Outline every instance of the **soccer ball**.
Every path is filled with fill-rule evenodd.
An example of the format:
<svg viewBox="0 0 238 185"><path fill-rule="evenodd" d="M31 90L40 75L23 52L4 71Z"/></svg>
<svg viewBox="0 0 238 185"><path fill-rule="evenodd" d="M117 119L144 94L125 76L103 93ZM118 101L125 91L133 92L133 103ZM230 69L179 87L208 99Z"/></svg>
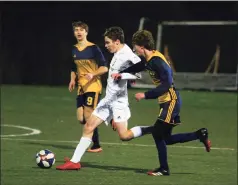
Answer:
<svg viewBox="0 0 238 185"><path fill-rule="evenodd" d="M41 168L51 168L52 166L55 162L55 156L53 152L47 149L43 150L42 150L36 154L36 161L37 165Z"/></svg>

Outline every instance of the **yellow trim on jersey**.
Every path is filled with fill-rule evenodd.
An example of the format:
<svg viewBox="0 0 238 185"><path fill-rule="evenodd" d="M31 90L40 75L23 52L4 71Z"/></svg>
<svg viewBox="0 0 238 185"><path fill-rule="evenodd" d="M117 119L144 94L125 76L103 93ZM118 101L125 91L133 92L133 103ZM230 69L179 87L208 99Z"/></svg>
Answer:
<svg viewBox="0 0 238 185"><path fill-rule="evenodd" d="M176 100L172 100L169 106L168 112L165 120L166 123L170 123L171 118L172 114L173 111L176 103Z"/></svg>
<svg viewBox="0 0 238 185"><path fill-rule="evenodd" d="M172 100L176 100L177 98L177 96L174 89L173 88L172 86L169 90L169 92L167 92L162 95L158 97L158 101L160 105L161 104Z"/></svg>
<svg viewBox="0 0 238 185"><path fill-rule="evenodd" d="M158 97L158 101L160 105L161 104L166 102L171 101L171 97L169 92L166 92L166 93Z"/></svg>
<svg viewBox="0 0 238 185"><path fill-rule="evenodd" d="M157 56L161 58L168 66L170 66L169 62L168 62L163 54L156 50L151 51L153 52L151 56L147 59L147 62L149 62L152 57Z"/></svg>
<svg viewBox="0 0 238 185"><path fill-rule="evenodd" d="M80 51L82 51L88 47L91 46L96 45L94 43L87 41L88 42L84 45L86 46L80 47L79 44L75 44L74 46Z"/></svg>

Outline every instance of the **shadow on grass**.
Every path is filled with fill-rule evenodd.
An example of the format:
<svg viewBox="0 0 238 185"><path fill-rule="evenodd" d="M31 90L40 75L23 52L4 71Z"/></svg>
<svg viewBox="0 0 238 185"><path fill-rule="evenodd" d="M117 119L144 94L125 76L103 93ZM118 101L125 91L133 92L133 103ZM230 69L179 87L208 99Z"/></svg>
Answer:
<svg viewBox="0 0 238 185"><path fill-rule="evenodd" d="M110 171L133 171L136 173L146 174L147 172L148 171L152 169L147 169L135 168L123 166L116 166L106 165L102 164L102 165L95 163L85 162L81 162L82 169L83 168L92 168L105 170ZM30 142L24 142L27 144L37 145L45 147L52 147L60 149L64 149L75 150L75 147L69 145L53 144L44 143ZM186 175L190 174L194 174L195 173L180 172L182 173L177 172L173 173L173 172L170 174ZM57 162L64 163L64 161L62 160L57 160ZM33 167L31 168L38 169L43 169L38 167ZM49 169L55 168L54 166L51 168Z"/></svg>
<svg viewBox="0 0 238 185"><path fill-rule="evenodd" d="M145 174L150 170L148 169L136 168L121 166L101 165L93 163L86 162L82 162L81 164L82 168L93 168L106 170L111 171L115 170L116 171L134 171L136 173L140 173ZM185 174L183 175L188 174L195 174L193 173L189 173L183 172L185 173L171 173L174 174L178 174L180 175Z"/></svg>

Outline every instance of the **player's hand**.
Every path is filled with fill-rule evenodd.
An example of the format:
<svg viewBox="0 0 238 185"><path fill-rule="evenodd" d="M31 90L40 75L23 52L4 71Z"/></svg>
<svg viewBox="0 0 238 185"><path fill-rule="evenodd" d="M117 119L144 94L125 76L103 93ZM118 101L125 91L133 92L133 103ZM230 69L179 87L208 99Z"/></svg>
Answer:
<svg viewBox="0 0 238 185"><path fill-rule="evenodd" d="M145 98L145 94L143 93L136 93L135 96L136 100L139 101L140 101L140 100Z"/></svg>
<svg viewBox="0 0 238 185"><path fill-rule="evenodd" d="M117 73L113 73L111 76L115 81L119 81L121 78L121 74Z"/></svg>
<svg viewBox="0 0 238 185"><path fill-rule="evenodd" d="M88 81L91 81L93 79L94 75L91 73L87 73L85 76Z"/></svg>
<svg viewBox="0 0 238 185"><path fill-rule="evenodd" d="M71 93L74 89L75 87L75 81L73 79L71 82L70 80L69 87L68 88Z"/></svg>

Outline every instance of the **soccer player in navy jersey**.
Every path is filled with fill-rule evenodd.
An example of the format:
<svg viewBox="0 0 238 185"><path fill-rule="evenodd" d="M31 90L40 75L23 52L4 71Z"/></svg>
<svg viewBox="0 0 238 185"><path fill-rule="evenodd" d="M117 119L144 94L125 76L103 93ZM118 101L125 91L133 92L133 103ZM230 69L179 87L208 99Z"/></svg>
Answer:
<svg viewBox="0 0 238 185"><path fill-rule="evenodd" d="M100 100L100 96L102 92L102 85L101 81L100 76L104 74L109 70L107 66L106 61L99 47L95 44L87 40L87 36L89 31L88 25L83 22L79 21L72 24L74 35L78 43L74 45L72 51L72 55L73 61L72 59L71 79L69 85L69 91L72 92L75 87L77 81L78 88L77 93L77 118L83 125L88 120L99 101ZM100 147L98 132L98 127L94 131L92 139L93 143L91 149L88 149L88 152L101 152L102 150L101 145Z"/></svg>
<svg viewBox="0 0 238 185"><path fill-rule="evenodd" d="M160 106L160 111L157 120L153 126L145 127L137 127L138 135L143 135L152 133L158 151L158 155L160 164L160 167L148 172L148 175L155 176L170 175L169 166L167 160L167 149L166 145L169 145L177 143L182 143L191 141L195 140L199 140L203 143L205 147L207 152L210 152L211 147L211 143L208 137L208 131L206 128L202 128L194 132L188 133L176 134L172 135L172 130L175 126L180 124L180 118L181 98L178 91L175 87L173 79L173 73L170 64L166 59L163 54L158 51L154 50L154 40L152 35L150 31L144 30L140 30L133 34L132 42L135 52L140 56L145 59L131 67L120 72L122 73L126 72L130 73L134 73L146 70L149 74L153 82L157 87L145 92L136 93L135 96L136 100L139 101L143 99L149 100L150 99L157 99ZM117 76L120 78L120 75Z"/></svg>

